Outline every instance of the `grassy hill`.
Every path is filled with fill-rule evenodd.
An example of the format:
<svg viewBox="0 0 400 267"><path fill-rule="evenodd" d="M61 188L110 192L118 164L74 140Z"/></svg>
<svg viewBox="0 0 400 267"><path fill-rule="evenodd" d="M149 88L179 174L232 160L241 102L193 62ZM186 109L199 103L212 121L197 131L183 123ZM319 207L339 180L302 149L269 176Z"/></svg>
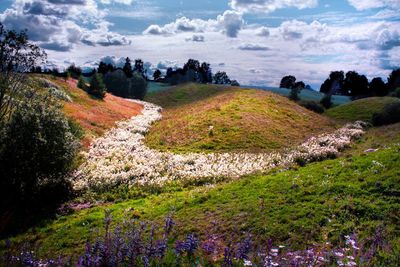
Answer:
<svg viewBox="0 0 400 267"><path fill-rule="evenodd" d="M162 150L171 150L177 152L221 151L232 150L267 151L293 146L297 144L314 134L331 129L332 124L329 119L312 112L281 96L265 91L235 87L226 87L213 85L186 84L148 95L146 100L157 104L164 108L163 119L153 126L146 138L146 142L150 147Z"/></svg>
<svg viewBox="0 0 400 267"><path fill-rule="evenodd" d="M371 129L348 153L347 157L310 164L305 167L264 175L253 175L234 182L205 186L180 188L168 187L155 194L137 189L130 193L125 190L108 191L103 196L107 203L58 217L32 229L26 233L11 239L14 243L29 239L33 244L40 245L40 255L49 255L82 253L86 241L94 237L93 228L102 227L105 210L110 210L116 223L133 218L160 222L168 213L173 212L177 225L175 235L180 236L192 231L203 237L215 234L222 245L225 241L239 239L249 233L259 242L272 238L275 244L284 245L296 248L304 248L313 243L325 243L328 239L334 246L344 235L355 232L362 238L370 238L378 226L383 228L385 234L384 239L399 253L400 230L399 226L400 158L398 142L400 142L400 124ZM372 153L364 153L365 149L371 148L371 144L379 150Z"/></svg>
<svg viewBox="0 0 400 267"><path fill-rule="evenodd" d="M371 121L372 117L374 113L382 111L385 105L392 103L400 103L400 99L392 97L372 97L358 100L345 104L332 108L326 111L324 114L335 119L346 121L357 121L355 120Z"/></svg>
<svg viewBox="0 0 400 267"><path fill-rule="evenodd" d="M305 89L300 92L299 96L301 100L310 100L319 102L324 96L324 94L317 91L311 90L307 90ZM254 88L263 90L275 93L284 96L289 96L290 92L290 90L288 89L275 87L255 86L248 86L248 88ZM350 97L346 96L334 95L332 97L332 101L334 105L340 105L345 103L352 102L351 101Z"/></svg>
<svg viewBox="0 0 400 267"><path fill-rule="evenodd" d="M94 98L81 89L77 88L77 81L72 79L66 81L60 77L55 79L50 76L39 75L36 78L44 79L56 85L68 95L72 101L63 101L63 110L67 117L77 123L84 131L84 135L82 142L85 147L89 146L92 139L100 136L107 130L115 126L115 123L119 121L128 119L140 113L142 106L119 97L107 93L105 99L101 100Z"/></svg>

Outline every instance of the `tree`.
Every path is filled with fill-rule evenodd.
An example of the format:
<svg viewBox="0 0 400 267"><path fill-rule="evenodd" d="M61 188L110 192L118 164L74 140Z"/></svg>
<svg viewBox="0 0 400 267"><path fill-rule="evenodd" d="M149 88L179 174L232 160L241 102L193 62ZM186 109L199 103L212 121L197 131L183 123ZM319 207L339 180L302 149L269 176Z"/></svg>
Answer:
<svg viewBox="0 0 400 267"><path fill-rule="evenodd" d="M396 89L400 87L400 68L392 71L388 78L388 84L387 82L388 88L391 92L392 92L396 90Z"/></svg>
<svg viewBox="0 0 400 267"><path fill-rule="evenodd" d="M29 72L32 68L45 61L46 53L36 45L29 42L26 31L17 32L12 30L7 30L0 21L0 121L4 119L9 119L11 116L15 106L18 102L14 100L19 97L20 97L26 84L25 85L26 78L24 73Z"/></svg>
<svg viewBox="0 0 400 267"><path fill-rule="evenodd" d="M226 73L227 72L219 71L214 75L213 79L215 84L220 84L224 85L231 84L231 81Z"/></svg>
<svg viewBox="0 0 400 267"><path fill-rule="evenodd" d="M106 64L106 63L101 61L99 64L99 66L97 72L103 75L103 76L107 74L109 72L114 70L114 66L111 64Z"/></svg>
<svg viewBox="0 0 400 267"><path fill-rule="evenodd" d="M160 70L158 69L153 73L153 77L154 81L158 81L161 77L161 73L162 74Z"/></svg>
<svg viewBox="0 0 400 267"><path fill-rule="evenodd" d="M135 62L134 66L133 71L134 72L141 74L144 78L146 77L145 72L146 72L144 66L144 62L140 59L136 59ZM129 77L128 74L127 76Z"/></svg>
<svg viewBox="0 0 400 267"><path fill-rule="evenodd" d="M363 75L358 74L356 71L350 71L346 73L346 74L343 85L342 90L346 92L347 94L352 96L355 97L361 96L365 96L369 94L368 87L368 79Z"/></svg>
<svg viewBox="0 0 400 267"><path fill-rule="evenodd" d="M295 86L296 87L291 88L290 92L289 97L290 100L295 101L295 102L300 100L299 94L301 89L300 88Z"/></svg>
<svg viewBox="0 0 400 267"><path fill-rule="evenodd" d="M373 78L369 85L369 89L373 95L380 96L386 96L388 93L388 89L387 85L383 82L382 78L378 77L374 78Z"/></svg>
<svg viewBox="0 0 400 267"><path fill-rule="evenodd" d="M235 86L240 87L240 85L238 81L236 80L232 80L231 82L231 86Z"/></svg>
<svg viewBox="0 0 400 267"><path fill-rule="evenodd" d="M78 80L77 87L85 91L87 91L87 86L85 81L82 75L80 75Z"/></svg>
<svg viewBox="0 0 400 267"><path fill-rule="evenodd" d="M329 94L325 94L323 98L322 98L320 102L324 108L328 109L333 106L332 100L332 96Z"/></svg>
<svg viewBox="0 0 400 267"><path fill-rule="evenodd" d="M72 78L77 79L81 76L82 72L82 69L76 66L74 65L76 64L71 64L67 69L66 71L70 74Z"/></svg>
<svg viewBox="0 0 400 267"><path fill-rule="evenodd" d="M199 79L201 83L212 83L212 72L209 63L203 62L200 67L199 70Z"/></svg>
<svg viewBox="0 0 400 267"><path fill-rule="evenodd" d="M131 61L129 57L128 58L127 56L126 61L123 67L123 70L125 74L128 78L131 78L132 77L133 69L132 71Z"/></svg>
<svg viewBox="0 0 400 267"><path fill-rule="evenodd" d="M193 71L198 72L200 68L200 62L197 60L193 59L189 59L187 62L187 63L184 64L183 68L185 72L189 70L195 70Z"/></svg>
<svg viewBox="0 0 400 267"><path fill-rule="evenodd" d="M105 75L104 80L104 81L106 85L107 91L115 95L123 97L130 97L129 95L130 87L130 83L124 72L120 69L118 69L113 72L110 72Z"/></svg>
<svg viewBox="0 0 400 267"><path fill-rule="evenodd" d="M92 76L92 77L90 85L87 92L91 95L100 99L102 99L104 98L106 93L106 89L105 84L104 84L102 75L98 73L97 73Z"/></svg>
<svg viewBox="0 0 400 267"><path fill-rule="evenodd" d="M289 76L284 76L281 81L280 84L280 88L285 88L290 89L295 87L296 78L294 76L288 75Z"/></svg>
<svg viewBox="0 0 400 267"><path fill-rule="evenodd" d="M147 82L144 78L143 76L138 73L134 73L131 79L130 80L130 87L132 92L131 94L134 99L138 99L143 100L147 92Z"/></svg>
<svg viewBox="0 0 400 267"><path fill-rule="evenodd" d="M344 72L342 71L332 71L330 74L328 79L321 85L320 92L323 93L331 95L347 95L349 94L345 91L343 89L344 76Z"/></svg>
<svg viewBox="0 0 400 267"><path fill-rule="evenodd" d="M300 82L296 82L294 86L294 88L296 88L300 90L303 90L306 86L304 82L302 81L298 81Z"/></svg>

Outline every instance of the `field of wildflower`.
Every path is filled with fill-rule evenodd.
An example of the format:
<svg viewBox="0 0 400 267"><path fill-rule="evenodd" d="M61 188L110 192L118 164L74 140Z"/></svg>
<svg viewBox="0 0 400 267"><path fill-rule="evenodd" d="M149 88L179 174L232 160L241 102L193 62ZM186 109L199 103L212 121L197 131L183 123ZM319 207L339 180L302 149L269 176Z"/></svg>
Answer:
<svg viewBox="0 0 400 267"><path fill-rule="evenodd" d="M296 149L282 153L211 153L207 154L201 153L177 154L166 152L161 152L147 147L144 142L145 135L153 123L161 119L161 107L147 102L134 101L144 107L141 114L121 123L102 137L94 141L87 154L85 162L75 175L74 185L77 190L91 188L97 188L113 186L122 184L137 185L144 185L149 184L162 186L164 183L173 181L209 179L215 177L223 177L234 178L259 172L266 172L277 167L288 167L296 163L304 163L337 157L340 151L349 146L353 140L359 138L363 135L366 124L360 121L352 124L348 124L332 133L319 135L311 138L302 144Z"/></svg>

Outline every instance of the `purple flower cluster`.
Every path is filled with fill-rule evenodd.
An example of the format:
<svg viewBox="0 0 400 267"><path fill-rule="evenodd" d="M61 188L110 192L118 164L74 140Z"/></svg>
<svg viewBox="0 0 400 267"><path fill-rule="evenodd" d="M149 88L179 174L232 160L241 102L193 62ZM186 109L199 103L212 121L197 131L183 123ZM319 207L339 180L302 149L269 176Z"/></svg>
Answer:
<svg viewBox="0 0 400 267"><path fill-rule="evenodd" d="M173 242L175 238L171 235L174 224L171 215L166 218L164 226L159 229L143 222L130 222L111 230L112 220L109 211L104 218L104 235L98 235L94 243L87 243L85 253L79 257L76 263L64 261L60 258L56 260L48 260L38 259L34 252L25 248L17 255L12 255L9 241L6 242L7 252L0 256L0 262L6 266L63 266L70 265L82 267L114 266L199 266L200 261L207 265L213 265L229 267L234 266L263 266L267 267L284 266L341 266L345 267L360 266L372 266L374 258L377 254L389 248L383 238L383 230L379 228L373 236L364 243L360 244L355 234L344 236L342 246L334 248L329 242L323 245L314 245L305 250L294 251L281 246L274 246L271 239L263 245L256 244L249 235L240 242L232 243L227 246L219 245L218 236L212 235L202 242L193 234L188 234L184 239Z"/></svg>

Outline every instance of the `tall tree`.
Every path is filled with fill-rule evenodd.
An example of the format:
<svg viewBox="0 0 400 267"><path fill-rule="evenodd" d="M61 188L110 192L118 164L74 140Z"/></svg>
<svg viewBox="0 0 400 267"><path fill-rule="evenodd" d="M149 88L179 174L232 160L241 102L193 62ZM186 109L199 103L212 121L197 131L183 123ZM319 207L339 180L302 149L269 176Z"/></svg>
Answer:
<svg viewBox="0 0 400 267"><path fill-rule="evenodd" d="M400 87L400 68L392 71L388 78L388 87L390 91L393 91Z"/></svg>
<svg viewBox="0 0 400 267"><path fill-rule="evenodd" d="M373 95L380 96L386 96L388 93L388 87L380 77L375 77L377 78L373 78L369 85L369 89Z"/></svg>
<svg viewBox="0 0 400 267"><path fill-rule="evenodd" d="M280 84L280 88L285 88L290 89L295 87L296 78L294 76L290 75L286 76L284 76L281 81Z"/></svg>
<svg viewBox="0 0 400 267"><path fill-rule="evenodd" d="M125 74L128 78L131 78L133 74L133 72L130 58L128 57L127 56L125 63L123 67L123 70Z"/></svg>
<svg viewBox="0 0 400 267"><path fill-rule="evenodd" d="M145 77L145 73L144 62L140 59L136 59L135 62L133 70L133 72L139 73L140 74L144 77Z"/></svg>
<svg viewBox="0 0 400 267"><path fill-rule="evenodd" d="M224 85L231 84L231 81L226 73L227 72L223 72L219 71L214 75L213 79L215 84L220 84Z"/></svg>
<svg viewBox="0 0 400 267"><path fill-rule="evenodd" d="M106 89L105 85L103 81L103 77L101 74L97 73L95 73L92 77L90 85L87 92L91 95L100 99L102 99L104 98L106 93Z"/></svg>
<svg viewBox="0 0 400 267"><path fill-rule="evenodd" d="M346 73L346 76L343 85L343 91L348 92L346 93L354 97L361 96L365 96L369 94L368 87L368 80L365 75L361 75L359 74L355 71L350 71Z"/></svg>
<svg viewBox="0 0 400 267"><path fill-rule="evenodd" d="M44 63L47 54L36 45L28 41L28 37L26 31L17 32L12 30L7 30L0 21L0 120L5 118L9 119L14 106L19 102L14 100L21 94L25 85L25 72L29 72L31 69L39 64Z"/></svg>
<svg viewBox="0 0 400 267"><path fill-rule="evenodd" d="M153 77L154 81L158 81L161 77L161 73L162 74L160 70L158 69L153 73Z"/></svg>

